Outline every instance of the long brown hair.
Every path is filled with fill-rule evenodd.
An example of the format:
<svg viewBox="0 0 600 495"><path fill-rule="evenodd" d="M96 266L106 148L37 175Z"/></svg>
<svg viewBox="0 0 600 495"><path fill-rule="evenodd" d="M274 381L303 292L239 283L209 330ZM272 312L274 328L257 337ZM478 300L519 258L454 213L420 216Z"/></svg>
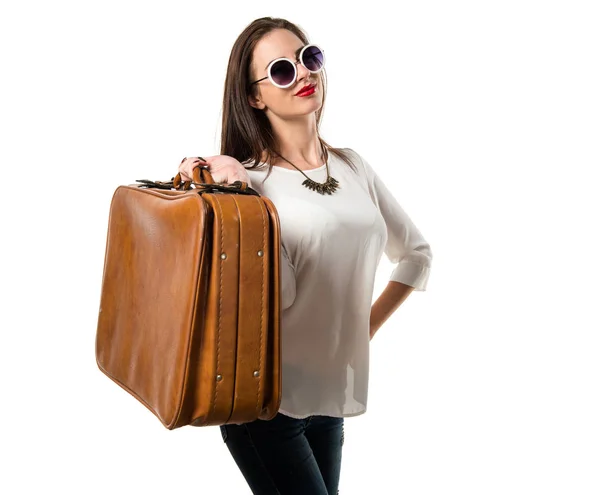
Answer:
<svg viewBox="0 0 600 495"><path fill-rule="evenodd" d="M266 178L270 175L273 167L272 163L274 156L279 152L270 123L264 112L251 106L246 96L252 91L257 92L256 85L250 86L250 69L254 48L261 38L273 30L280 28L289 30L301 39L304 44L309 44L308 37L300 27L282 18L263 17L255 20L246 27L235 41L230 55L224 87L221 144L220 154L231 156L241 162L253 162L249 169L258 168L264 149L269 170ZM319 128L326 95L326 84L325 68L318 75L321 79L323 90L323 102L316 114L317 134L327 161L329 151L341 158L356 172L355 165L343 149L331 147L319 134Z"/></svg>

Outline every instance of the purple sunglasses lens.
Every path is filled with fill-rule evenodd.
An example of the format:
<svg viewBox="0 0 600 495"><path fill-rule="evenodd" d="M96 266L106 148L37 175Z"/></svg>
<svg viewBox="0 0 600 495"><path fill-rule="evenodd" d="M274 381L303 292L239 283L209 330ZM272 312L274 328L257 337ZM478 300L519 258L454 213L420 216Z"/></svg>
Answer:
<svg viewBox="0 0 600 495"><path fill-rule="evenodd" d="M311 71L316 71L322 68L324 59L323 54L319 48L315 46L310 46L304 50L303 57L303 62L306 67Z"/></svg>
<svg viewBox="0 0 600 495"><path fill-rule="evenodd" d="M280 60L274 64L271 68L271 77L273 81L280 85L286 85L292 82L294 78L294 66L288 61L284 60Z"/></svg>

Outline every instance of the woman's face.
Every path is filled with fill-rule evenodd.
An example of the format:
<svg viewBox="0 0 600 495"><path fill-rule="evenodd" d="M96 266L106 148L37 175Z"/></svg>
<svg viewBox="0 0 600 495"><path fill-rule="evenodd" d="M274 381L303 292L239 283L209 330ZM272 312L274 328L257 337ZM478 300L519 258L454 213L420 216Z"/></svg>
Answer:
<svg viewBox="0 0 600 495"><path fill-rule="evenodd" d="M313 74L300 63L296 63L297 79L290 87L284 89L274 86L268 78L254 84L256 97L249 95L248 100L252 107L269 112L286 119L307 115L316 112L322 105L322 87L321 74ZM296 51L305 45L294 33L286 29L275 29L261 39L255 47L250 68L250 81L252 82L267 76L267 66L273 60L283 56L297 62ZM295 96L307 84L316 84L314 93L309 96Z"/></svg>

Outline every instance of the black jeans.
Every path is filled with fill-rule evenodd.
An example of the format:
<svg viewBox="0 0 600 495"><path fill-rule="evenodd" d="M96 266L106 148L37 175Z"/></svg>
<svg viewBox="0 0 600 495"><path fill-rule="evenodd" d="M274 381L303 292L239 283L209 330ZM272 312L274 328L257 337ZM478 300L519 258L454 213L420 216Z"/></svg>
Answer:
<svg viewBox="0 0 600 495"><path fill-rule="evenodd" d="M344 440L343 418L316 415L303 419L297 419L278 413L271 421L259 420L239 425L229 424L220 426L223 439L254 495L337 495L341 469L342 451Z"/></svg>

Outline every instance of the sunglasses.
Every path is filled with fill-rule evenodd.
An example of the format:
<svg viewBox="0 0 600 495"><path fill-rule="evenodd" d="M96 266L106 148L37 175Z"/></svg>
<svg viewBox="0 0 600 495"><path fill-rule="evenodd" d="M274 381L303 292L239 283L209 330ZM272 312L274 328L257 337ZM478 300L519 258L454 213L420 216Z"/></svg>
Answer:
<svg viewBox="0 0 600 495"><path fill-rule="evenodd" d="M314 44L309 44L299 48L298 62L294 62L288 58L284 57L273 60L267 67L267 76L251 83L251 85L255 84L268 78L273 85L282 89L287 88L294 84L297 78L297 63L301 63L304 67L312 73L318 73L323 69L325 61L324 51Z"/></svg>

